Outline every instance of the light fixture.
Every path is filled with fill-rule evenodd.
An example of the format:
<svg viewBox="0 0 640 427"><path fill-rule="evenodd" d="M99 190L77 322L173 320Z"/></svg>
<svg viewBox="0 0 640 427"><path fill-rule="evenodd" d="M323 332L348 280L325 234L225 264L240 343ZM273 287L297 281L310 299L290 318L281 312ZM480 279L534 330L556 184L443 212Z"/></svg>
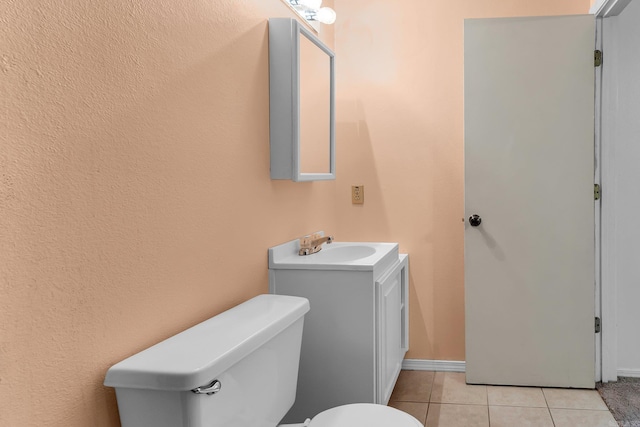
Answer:
<svg viewBox="0 0 640 427"><path fill-rule="evenodd" d="M333 24L335 21L337 16L335 11L329 7L323 7L317 10L311 20L316 20L324 24Z"/></svg>
<svg viewBox="0 0 640 427"><path fill-rule="evenodd" d="M325 24L333 24L336 19L336 13L331 7L321 7L322 3L322 0L288 0L292 7L303 17L308 21L313 22L319 22Z"/></svg>

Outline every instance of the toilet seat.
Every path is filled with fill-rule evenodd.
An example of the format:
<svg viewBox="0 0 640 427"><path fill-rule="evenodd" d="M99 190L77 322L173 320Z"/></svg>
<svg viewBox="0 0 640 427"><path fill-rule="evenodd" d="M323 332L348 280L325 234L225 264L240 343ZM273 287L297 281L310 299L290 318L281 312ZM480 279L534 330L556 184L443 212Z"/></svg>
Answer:
<svg viewBox="0 0 640 427"><path fill-rule="evenodd" d="M313 418L308 426L311 427L391 427L421 427L424 425L410 415L397 409L381 405L373 404L350 404L337 407L324 411Z"/></svg>

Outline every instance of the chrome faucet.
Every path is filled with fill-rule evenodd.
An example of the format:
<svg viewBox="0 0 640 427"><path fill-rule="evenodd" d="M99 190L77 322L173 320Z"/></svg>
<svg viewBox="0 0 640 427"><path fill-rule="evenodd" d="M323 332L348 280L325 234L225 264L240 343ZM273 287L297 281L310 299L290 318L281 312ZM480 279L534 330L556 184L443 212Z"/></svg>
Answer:
<svg viewBox="0 0 640 427"><path fill-rule="evenodd" d="M300 256L309 255L319 252L322 248L322 244L325 243L329 244L333 242L333 236L324 236L324 237L317 233L300 238L300 247L299 254Z"/></svg>

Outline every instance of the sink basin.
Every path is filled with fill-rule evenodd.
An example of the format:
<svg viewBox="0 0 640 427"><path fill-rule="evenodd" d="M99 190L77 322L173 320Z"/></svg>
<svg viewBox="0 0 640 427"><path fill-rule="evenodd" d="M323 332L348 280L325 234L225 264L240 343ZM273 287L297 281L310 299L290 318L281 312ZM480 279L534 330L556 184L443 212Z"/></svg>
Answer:
<svg viewBox="0 0 640 427"><path fill-rule="evenodd" d="M355 244L351 245L337 245L332 244L324 246L322 250L314 254L305 256L313 258L312 262L327 262L331 263L340 262L348 262L353 261L371 256L376 253L376 249L371 246L359 245Z"/></svg>
<svg viewBox="0 0 640 427"><path fill-rule="evenodd" d="M399 259L398 243L358 242L336 242L323 245L321 251L311 255L302 256L298 255L299 241L295 240L269 249L269 269L318 270L368 270L383 271Z"/></svg>

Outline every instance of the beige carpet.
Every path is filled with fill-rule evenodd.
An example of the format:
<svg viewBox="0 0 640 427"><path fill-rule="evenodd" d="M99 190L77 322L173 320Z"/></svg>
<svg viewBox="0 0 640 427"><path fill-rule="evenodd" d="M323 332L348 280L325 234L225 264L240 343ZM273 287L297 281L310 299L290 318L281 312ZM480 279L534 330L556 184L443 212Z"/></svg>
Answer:
<svg viewBox="0 0 640 427"><path fill-rule="evenodd" d="M620 427L640 427L640 378L619 377L617 382L601 383L597 383L597 389L613 415Z"/></svg>

